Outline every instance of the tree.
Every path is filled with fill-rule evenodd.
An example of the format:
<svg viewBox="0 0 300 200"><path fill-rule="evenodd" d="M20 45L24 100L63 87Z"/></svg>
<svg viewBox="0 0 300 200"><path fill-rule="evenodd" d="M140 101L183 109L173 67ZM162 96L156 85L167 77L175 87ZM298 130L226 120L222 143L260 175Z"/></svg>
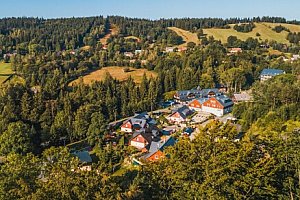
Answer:
<svg viewBox="0 0 300 200"><path fill-rule="evenodd" d="M15 153L24 154L29 152L33 149L32 144L29 126L20 121L16 122L13 122L9 124L7 130L3 132L3 133L0 137L0 154L2 155L6 155L10 153Z"/></svg>

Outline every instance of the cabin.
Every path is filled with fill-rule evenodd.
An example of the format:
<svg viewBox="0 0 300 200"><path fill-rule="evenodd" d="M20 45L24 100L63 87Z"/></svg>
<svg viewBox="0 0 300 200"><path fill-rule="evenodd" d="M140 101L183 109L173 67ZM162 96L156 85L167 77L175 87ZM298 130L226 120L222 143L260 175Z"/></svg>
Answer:
<svg viewBox="0 0 300 200"><path fill-rule="evenodd" d="M135 56L134 55L132 52L124 52L124 56L127 57L131 58Z"/></svg>
<svg viewBox="0 0 300 200"><path fill-rule="evenodd" d="M193 113L193 111L188 108L190 107L186 106L182 106L182 107L176 109L172 111L172 115L171 113L167 118L170 123L179 123L186 122L188 118L188 116L192 115Z"/></svg>
<svg viewBox="0 0 300 200"><path fill-rule="evenodd" d="M132 117L125 121L124 122L121 126L121 131L123 132L132 133L135 131L145 129L156 124L156 121L149 116L147 112L143 112L145 113L136 114Z"/></svg>
<svg viewBox="0 0 300 200"><path fill-rule="evenodd" d="M131 139L130 140L129 145L135 147L139 149L143 149L144 148L148 145L151 144L152 140L152 134L148 132L142 131L136 131L133 135Z"/></svg>
<svg viewBox="0 0 300 200"><path fill-rule="evenodd" d="M260 75L260 81L262 82L274 77L278 75L285 74L285 71L284 70L276 69L263 69Z"/></svg>
<svg viewBox="0 0 300 200"><path fill-rule="evenodd" d="M140 158L143 160L150 161L154 162L159 160L160 159L164 158L166 156L164 152L164 151L167 147L174 146L176 142L174 138L173 137L169 137L165 136L164 138L163 136L161 140L156 142L152 142L147 153Z"/></svg>
<svg viewBox="0 0 300 200"><path fill-rule="evenodd" d="M235 54L243 52L242 51L242 49L240 48L231 48L229 52L231 53L229 54Z"/></svg>
<svg viewBox="0 0 300 200"><path fill-rule="evenodd" d="M210 98L202 104L202 111L207 112L213 114L217 116L222 116L232 111L233 105L233 101L225 95L219 95L221 96L212 97Z"/></svg>
<svg viewBox="0 0 300 200"><path fill-rule="evenodd" d="M170 53L170 52L174 52L175 48L176 47L166 47L165 52Z"/></svg>

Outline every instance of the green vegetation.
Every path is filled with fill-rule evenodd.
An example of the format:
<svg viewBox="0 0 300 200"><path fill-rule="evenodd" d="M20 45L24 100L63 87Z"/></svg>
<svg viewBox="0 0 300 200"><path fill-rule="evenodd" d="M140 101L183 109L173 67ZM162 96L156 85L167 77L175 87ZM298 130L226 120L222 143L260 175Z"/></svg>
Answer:
<svg viewBox="0 0 300 200"><path fill-rule="evenodd" d="M300 50L296 32L297 25L287 25L285 19L268 17L248 19L177 19L147 20L110 16L106 18L100 17L60 19L14 18L0 19L0 58L13 64L16 75L0 88L0 158L6 157L0 165L0 199L268 199L299 199L299 147L300 93L299 89L300 61L284 62L280 55L299 54ZM131 155L135 154L136 150L127 145L130 134L120 134L107 124L116 120L127 118L137 112L153 111L160 108L159 103L174 96L174 91L195 88L199 86L206 89L224 85L228 90L228 95L245 90L251 89L254 97L254 102L235 104L233 113L242 127L243 137L237 131L236 124L212 121L204 127L199 127L199 133L193 141L180 138L175 146L166 150L168 157L157 162L134 168L128 166ZM263 68L284 69L286 73L261 83L258 78ZM71 153L75 150L92 149L93 162L89 168ZM184 39L189 50L180 54L164 52L167 46L179 45ZM235 31L232 26L239 23L244 24L254 23L255 27L252 32L244 33ZM288 33L284 30L279 33L274 32L268 22L274 21L288 27L291 32L288 38L292 44L287 41ZM227 52L234 47L241 47L243 51L237 54ZM143 50L138 54L128 57L124 55L125 51L135 54L135 50ZM201 39L200 43L189 41L188 35ZM3 71L11 73L9 65L1 63ZM165 117L160 117L161 124L166 122ZM92 75L93 81L83 82ZM123 69L129 67L130 71L125 73ZM281 53L271 55L271 51ZM71 84L75 79L77 84Z"/></svg>
<svg viewBox="0 0 300 200"><path fill-rule="evenodd" d="M254 23L250 23L246 24L242 24L236 25L232 28L238 32L240 32L247 33L252 31L255 27Z"/></svg>

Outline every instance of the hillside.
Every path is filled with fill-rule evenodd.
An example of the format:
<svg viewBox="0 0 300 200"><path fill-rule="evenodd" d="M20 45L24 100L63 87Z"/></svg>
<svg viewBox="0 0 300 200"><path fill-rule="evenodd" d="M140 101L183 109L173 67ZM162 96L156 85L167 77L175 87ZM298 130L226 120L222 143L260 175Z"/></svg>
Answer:
<svg viewBox="0 0 300 200"><path fill-rule="evenodd" d="M152 75L152 77L156 77L157 75L155 72L146 70L147 69L140 69L130 68L130 70L129 72L125 72L123 71L124 67L112 66L110 67L106 67L99 70L93 72L85 76L83 76L83 82L86 84L90 84L95 81L100 81L105 79L106 73L108 73L113 77L121 81L127 80L129 77L130 76L133 78L136 83L140 83L145 72L146 74L146 76L150 78ZM79 79L76 80L70 83L70 86L79 82Z"/></svg>
<svg viewBox="0 0 300 200"><path fill-rule="evenodd" d="M8 78L10 74L12 74L11 64L10 63L6 63L0 62L0 84Z"/></svg>
<svg viewBox="0 0 300 200"><path fill-rule="evenodd" d="M184 41L184 43L180 45L177 46L179 47L186 47L188 42L194 42L195 44L199 44L199 41L196 33L191 33L193 32L188 31L175 27L169 27L167 28L173 31L177 33L176 34L182 37Z"/></svg>
<svg viewBox="0 0 300 200"><path fill-rule="evenodd" d="M207 29L203 29L204 34L207 34L207 36L212 36L216 39L222 41L222 43L226 43L228 37L231 36L235 36L239 38L237 39L245 40L250 37L259 39L261 41L267 40L269 41L274 40L280 43L283 43L288 44L289 42L286 38L288 34L287 30L280 33L277 33L271 29L277 25L281 25L278 23L255 23L255 27L252 32L246 33L237 32L237 31L233 29L234 24L230 25L232 27L229 29L219 29L215 28ZM286 24L280 24L285 27L286 27L292 32L300 32L300 26L298 25ZM261 36L256 36L257 33L261 34L259 35Z"/></svg>

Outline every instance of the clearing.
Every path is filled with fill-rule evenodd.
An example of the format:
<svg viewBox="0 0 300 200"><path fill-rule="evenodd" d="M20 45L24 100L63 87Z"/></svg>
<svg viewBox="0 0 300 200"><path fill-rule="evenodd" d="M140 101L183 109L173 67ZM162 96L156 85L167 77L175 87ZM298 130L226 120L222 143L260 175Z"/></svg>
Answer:
<svg viewBox="0 0 300 200"><path fill-rule="evenodd" d="M137 84L141 83L142 78L144 74L145 73L148 78L153 77L157 77L157 73L153 71L149 71L146 69L141 69L129 68L130 70L129 72L125 72L122 70L126 67L112 66L110 67L105 67L99 70L93 72L87 75L82 77L83 79L84 84L90 84L95 81L101 81L105 79L106 73L109 73L112 77L117 79L121 81L125 81L126 80L131 76ZM80 79L80 78L72 82L68 85L73 85L78 83Z"/></svg>
<svg viewBox="0 0 300 200"><path fill-rule="evenodd" d="M111 36L116 35L118 34L119 30L117 26L113 25L111 25L111 28L109 30L108 34L106 34L102 39L101 37L100 41L102 45L107 45L107 41Z"/></svg>
<svg viewBox="0 0 300 200"><path fill-rule="evenodd" d="M140 38L139 38L135 36L128 36L124 38L127 40L132 39L133 40L137 40L135 41L140 42Z"/></svg>
<svg viewBox="0 0 300 200"><path fill-rule="evenodd" d="M283 31L279 33L277 33L271 29L277 25L281 25L278 23L255 23L255 27L251 32L247 33L237 32L237 31L233 29L234 24L230 24L231 29L221 29L215 28L207 29L203 29L204 34L207 34L208 36L212 36L217 40L221 40L222 43L226 43L229 36L235 36L239 39L243 40L244 41L250 37L255 38L261 41L267 40L269 41L274 40L280 43L283 43L288 44L289 42L286 38L288 34L288 32L287 31ZM280 24L283 26L288 28L292 32L300 32L300 26L298 25L286 24ZM261 34L259 35L261 36L256 36L257 33Z"/></svg>
<svg viewBox="0 0 300 200"><path fill-rule="evenodd" d="M13 73L12 69L11 68L11 63L6 63L0 62L0 84L4 82L9 76L9 75Z"/></svg>
<svg viewBox="0 0 300 200"><path fill-rule="evenodd" d="M187 47L187 43L190 42L194 42L197 46L200 42L196 33L191 33L193 32L188 31L175 27L169 27L167 28L173 31L177 33L176 34L182 37L185 43L182 44L177 46L178 48L183 47Z"/></svg>

